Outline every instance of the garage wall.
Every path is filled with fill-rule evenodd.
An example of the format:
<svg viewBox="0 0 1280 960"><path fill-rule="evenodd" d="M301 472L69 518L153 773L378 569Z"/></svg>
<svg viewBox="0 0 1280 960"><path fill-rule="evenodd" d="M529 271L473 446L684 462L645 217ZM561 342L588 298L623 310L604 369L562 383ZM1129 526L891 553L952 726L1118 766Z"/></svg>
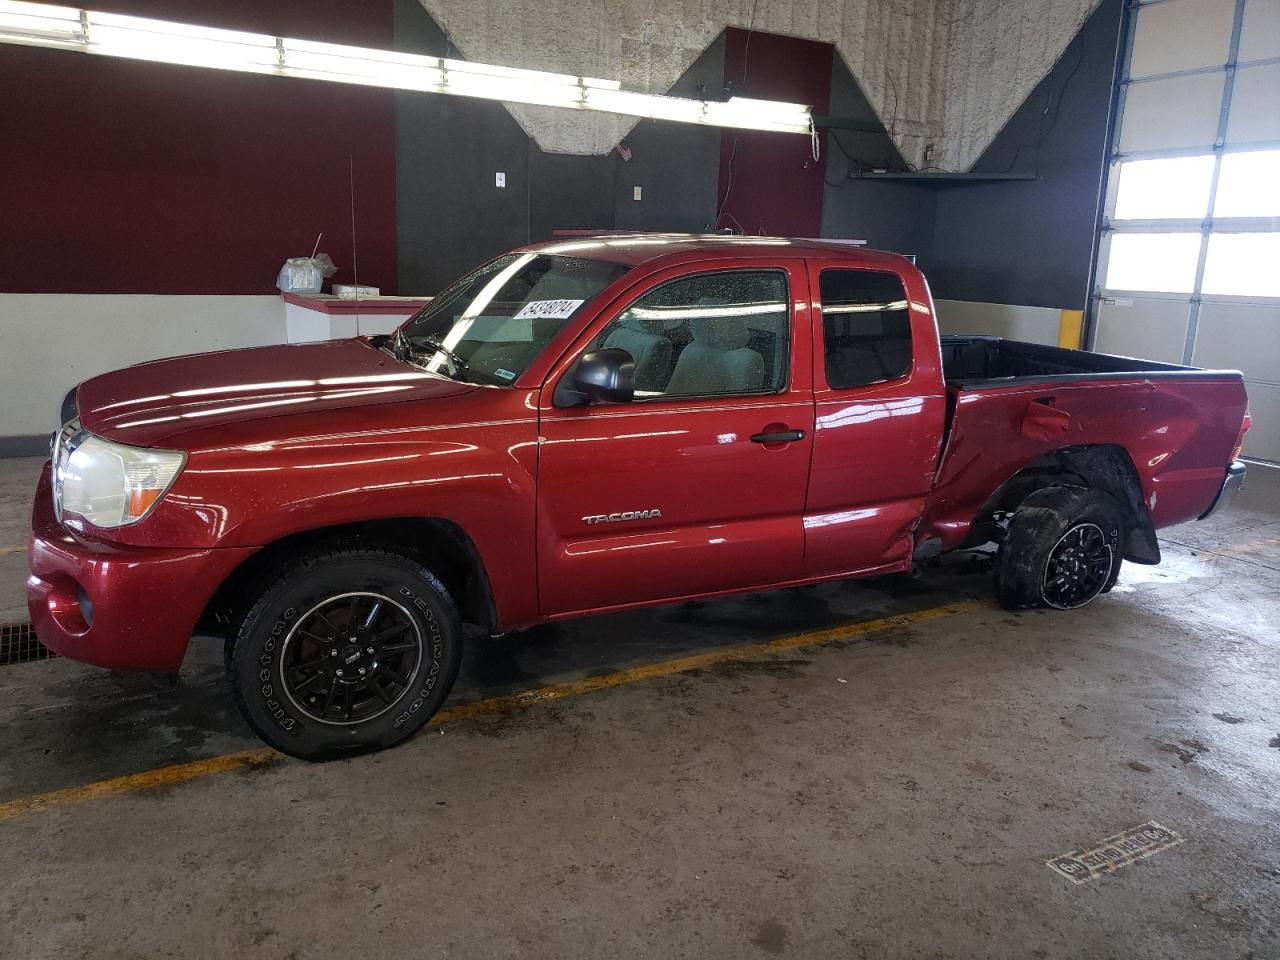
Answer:
<svg viewBox="0 0 1280 960"><path fill-rule="evenodd" d="M696 4L678 0L602 0L588 9L573 0L421 0L436 22L447 27L455 45L475 60L576 74L620 79L626 88L655 93L666 91L701 57L703 52L728 26L835 44L863 84L879 116L885 118L905 155L919 164L926 144L941 139L946 56L952 0L793 0L763 4L754 0L708 0ZM514 105L509 111L544 151L606 155L636 124L632 118Z"/></svg>
<svg viewBox="0 0 1280 960"><path fill-rule="evenodd" d="M717 226L746 234L815 237L821 233L824 170L820 160L826 144L826 133L818 131L818 158L810 138L780 133L727 129L720 132L720 142ZM725 48L723 90L748 89L755 98L808 104L815 116L828 116L834 56L833 45L804 39L730 28L724 35Z"/></svg>
<svg viewBox="0 0 1280 960"><path fill-rule="evenodd" d="M1085 308L1106 149L1107 127L1121 38L1122 0L1106 0L1093 11L1051 71L1039 82L974 164L973 174L1026 174L1030 180L881 180L856 178L858 170L904 170L904 161L890 140L872 132L832 131L828 144L824 234L865 239L873 246L914 255L929 277L943 332L991 334L1052 344L1059 342L1061 311ZM854 77L838 63L832 94L832 114L864 119L871 115Z"/></svg>
<svg viewBox="0 0 1280 960"><path fill-rule="evenodd" d="M867 170L903 170L906 161L881 123L851 69L837 53L833 61L829 111L832 117L842 118L849 126L828 129L825 142L822 236L866 240L871 247L917 256L919 265L926 269L933 240L937 192L927 184L859 179L857 173Z"/></svg>
<svg viewBox="0 0 1280 960"><path fill-rule="evenodd" d="M0 240L0 293L82 293L269 294L284 256L309 254L319 232L345 280L352 276L351 180L354 172L362 281L395 287L394 134L391 93L375 89L173 66L6 45L0 58L0 144L0 205L6 222ZM391 42L391 12L388 4L343 0L224 0L216 5L194 0L101 0L94 9L383 47Z"/></svg>
<svg viewBox="0 0 1280 960"><path fill-rule="evenodd" d="M432 294L473 266L516 245L549 238L554 229L624 229L698 232L713 229L721 136L719 129L649 121L638 123L626 137L629 161L616 152L601 156L548 153L531 139L501 103L399 93L395 95L397 196L400 290L415 294ZM394 0L394 30L396 49L436 56L464 54L415 0ZM720 36L705 50L669 91L675 95L697 97L718 94L724 80L724 39ZM496 187L497 172L505 173L506 187ZM641 187L641 201L633 200L636 186Z"/></svg>
<svg viewBox="0 0 1280 960"><path fill-rule="evenodd" d="M273 284L284 257L310 253L318 233L340 269L336 280L351 279L351 183L354 174L360 279L396 292L393 99L388 91L128 61L7 45L0 51L0 344L0 453L40 451L57 402L69 385L97 373L166 355L283 341L283 310ZM220 0L98 0L95 9L340 42L390 46L392 24L390 3L355 0Z"/></svg>
<svg viewBox="0 0 1280 960"><path fill-rule="evenodd" d="M1086 305L1106 148L1108 118L1121 36L1122 0L1104 0L1068 46L1061 60L1035 89L973 166L974 173L1026 173L1036 180L946 184L938 187L934 240L928 259L933 294L938 298L1045 308L1082 310Z"/></svg>
<svg viewBox="0 0 1280 960"><path fill-rule="evenodd" d="M18 229L4 233L2 255L20 268L0 276L0 290L85 294L60 306L139 349L120 363L145 358L157 324L188 308L124 310L102 305L104 293L270 294L282 251L306 252L321 228L344 279L349 262L351 165L355 166L361 278L390 292L433 293L476 262L560 228L700 231L715 226L722 133L716 129L641 121L625 136L630 160L619 154L551 153L501 104L86 58L50 51L7 48L0 70L10 69L8 53L39 60L14 113L0 114L0 123L35 128L17 159L0 153ZM981 315L1010 336L1043 326L1050 343L1053 310L1082 306L1089 255L1121 0L1106 0L978 161L978 170L1034 172L1035 182L947 185L862 180L849 176L863 169L904 169L902 112L927 128L939 108L926 76L939 70L935 45L915 47L901 38L970 29L958 6L970 0L910 1L891 10L849 5L812 14L798 4L780 28L799 35L813 29L896 38L888 48L832 58L829 112L858 122L826 139L821 233L916 255L941 303L972 303L943 312L958 322ZM530 41L528 57L459 48L463 20L480 17L484 6L454 7L448 35L416 0L363 3L347 0L269 5L230 0L211 13L206 3L115 0L110 9L536 67L541 41ZM720 96L726 87L724 34L699 51L670 90L680 96ZM263 306L245 298L241 318L222 329L256 344L269 326ZM639 26L648 46L627 49L648 64L647 85L659 82L664 24ZM883 104L895 48L922 86ZM51 164L58 199L43 223L41 197L20 195L15 186L43 181L40 164ZM1042 0L1026 0L1018 29L994 39L982 56L1001 60ZM1023 56L1015 76L992 86L992 103L1002 103L1031 70ZM497 19L518 40L514 23L553 15L522 7ZM83 358L72 355L50 380L69 380ZM606 59L585 59L605 76L627 75ZM59 122L37 109L42 90L55 109ZM31 306L24 302L0 308L9 319ZM757 30L774 25L775 10L756 21ZM20 376L12 380L14 395L29 393ZM786 71L787 59L769 58L770 69ZM5 80L24 79L29 71L12 70Z"/></svg>
<svg viewBox="0 0 1280 960"><path fill-rule="evenodd" d="M1051 345L1058 344L1063 320L1062 311L1050 308L935 298L935 311L940 333L947 335L985 335Z"/></svg>
<svg viewBox="0 0 1280 960"><path fill-rule="evenodd" d="M969 170L1033 92L1052 67L1065 57L1067 47L1099 4L1099 0L953 0L949 5L950 34L946 63L944 132L938 157L934 162L947 170Z"/></svg>
<svg viewBox="0 0 1280 960"><path fill-rule="evenodd" d="M69 388L89 377L149 360L169 356L282 342L286 339L283 306L279 296L191 296L14 294L0 297L0 339L5 357L18 361L5 363L0 386L0 456L33 454L47 451L47 435L57 428L58 405Z"/></svg>

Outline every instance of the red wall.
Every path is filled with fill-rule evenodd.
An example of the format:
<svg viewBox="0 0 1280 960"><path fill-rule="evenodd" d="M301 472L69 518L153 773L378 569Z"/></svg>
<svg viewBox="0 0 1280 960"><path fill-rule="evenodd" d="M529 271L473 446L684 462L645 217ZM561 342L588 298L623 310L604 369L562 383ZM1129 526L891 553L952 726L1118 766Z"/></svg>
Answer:
<svg viewBox="0 0 1280 960"><path fill-rule="evenodd" d="M825 158L815 163L809 138L790 134L726 130L722 133L718 202L718 227L729 227L750 234L813 237L821 236ZM808 104L816 116L828 114L834 47L829 44L730 27L726 32L724 83L731 95ZM820 148L825 153L826 130L820 132Z"/></svg>
<svg viewBox="0 0 1280 960"><path fill-rule="evenodd" d="M154 64L0 44L0 292L81 293L273 294L275 276L285 257L309 255L318 232L325 233L321 246L339 266L338 282L352 279L351 168L354 172L359 280L396 292L395 131L392 92L338 84ZM392 0L97 0L91 8L266 33L386 48L392 45Z"/></svg>

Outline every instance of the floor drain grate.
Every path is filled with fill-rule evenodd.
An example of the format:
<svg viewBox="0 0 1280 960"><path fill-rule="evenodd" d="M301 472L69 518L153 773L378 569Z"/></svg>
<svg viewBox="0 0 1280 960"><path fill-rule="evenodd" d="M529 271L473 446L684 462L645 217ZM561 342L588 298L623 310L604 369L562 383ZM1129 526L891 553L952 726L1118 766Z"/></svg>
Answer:
<svg viewBox="0 0 1280 960"><path fill-rule="evenodd" d="M56 655L39 642L29 623L0 625L0 667L18 663L49 659Z"/></svg>

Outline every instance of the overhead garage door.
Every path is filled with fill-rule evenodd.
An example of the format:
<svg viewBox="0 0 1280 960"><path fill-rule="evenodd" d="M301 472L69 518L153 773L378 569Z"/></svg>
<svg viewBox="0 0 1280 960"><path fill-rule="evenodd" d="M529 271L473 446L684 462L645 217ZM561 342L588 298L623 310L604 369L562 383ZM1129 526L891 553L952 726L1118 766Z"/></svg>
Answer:
<svg viewBox="0 0 1280 960"><path fill-rule="evenodd" d="M1124 76L1117 105L1093 304L1092 346L1099 351L1244 371L1255 425L1245 445L1246 456L1280 463L1280 0L1147 0L1131 9Z"/></svg>

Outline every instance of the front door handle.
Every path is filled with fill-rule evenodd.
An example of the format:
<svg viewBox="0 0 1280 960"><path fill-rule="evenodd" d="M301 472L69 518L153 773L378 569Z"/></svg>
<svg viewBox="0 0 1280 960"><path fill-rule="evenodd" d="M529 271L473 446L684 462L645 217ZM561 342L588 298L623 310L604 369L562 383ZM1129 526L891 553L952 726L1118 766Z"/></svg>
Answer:
<svg viewBox="0 0 1280 960"><path fill-rule="evenodd" d="M805 434L803 430L793 429L758 433L750 437L751 442L765 444L779 444L804 440Z"/></svg>

